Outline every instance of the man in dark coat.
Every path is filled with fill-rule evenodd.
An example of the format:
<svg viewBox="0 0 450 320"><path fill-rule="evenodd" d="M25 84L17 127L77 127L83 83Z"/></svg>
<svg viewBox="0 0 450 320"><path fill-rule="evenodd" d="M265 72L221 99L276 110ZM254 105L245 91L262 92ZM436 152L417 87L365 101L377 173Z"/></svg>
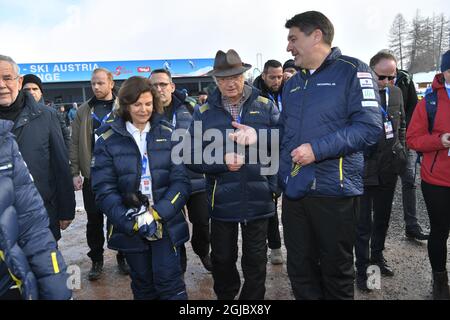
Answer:
<svg viewBox="0 0 450 320"><path fill-rule="evenodd" d="M283 76L283 71L282 64L276 60L268 60L264 65L263 73L255 79L253 84L257 89L261 90L261 95L271 100L277 107L281 113L282 107L282 98ZM283 262L281 247L281 238L279 228L279 223L278 214L276 214L268 220L268 246L270 250L270 262L275 265L284 263Z"/></svg>
<svg viewBox="0 0 450 320"><path fill-rule="evenodd" d="M66 229L74 218L75 208L75 196L69 166L69 161L56 111L36 103L35 99L28 93L21 92L22 78L18 73L18 65L9 57L0 55L0 94L0 119L14 121L12 132L16 136L20 151L29 169L38 190L44 201L44 204L50 219L50 228L56 240L60 239L61 235L60 230Z"/></svg>
<svg viewBox="0 0 450 320"><path fill-rule="evenodd" d="M23 75L22 90L30 93L39 104L44 104L43 89L42 82L40 78L33 74L28 74L24 76ZM65 118L58 112L57 113L59 122L67 149L68 153L70 146L70 133L69 129L66 124ZM51 106L46 106L52 109L54 108Z"/></svg>
<svg viewBox="0 0 450 320"><path fill-rule="evenodd" d="M367 286L367 277L366 270L369 264L369 250L372 263L378 265L382 276L393 276L394 272L383 256L384 245L389 223L396 184L398 175L405 170L406 160L405 138L406 132L406 119L401 90L390 83L395 78L395 69L390 71L391 61L385 58L384 53L378 53L370 60L370 66L375 73L374 77L377 81L379 91L383 121L385 130L379 139L377 145L368 150L365 155L364 192L362 196L355 249L357 274L357 287L361 290L366 291L374 288Z"/></svg>

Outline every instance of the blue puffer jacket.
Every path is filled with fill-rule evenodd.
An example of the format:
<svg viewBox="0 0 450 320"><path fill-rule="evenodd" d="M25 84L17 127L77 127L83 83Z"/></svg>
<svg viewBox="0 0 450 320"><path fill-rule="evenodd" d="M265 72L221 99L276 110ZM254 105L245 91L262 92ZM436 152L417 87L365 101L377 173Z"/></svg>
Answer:
<svg viewBox="0 0 450 320"><path fill-rule="evenodd" d="M13 136L10 132L13 126L13 122L0 120L0 295L4 294L3 290L7 290L10 284L16 284L19 288L24 299L71 299L71 292L67 286L67 279L66 266L61 254L57 249L55 240L49 228L49 220L42 199L33 183L31 176L19 151Z"/></svg>
<svg viewBox="0 0 450 320"><path fill-rule="evenodd" d="M113 249L128 252L142 252L149 249L149 242L141 237L133 229L134 221L129 221L125 215L128 209L123 205L123 198L126 194L138 192L139 188L142 164L139 149L131 134L127 131L125 122L119 117L114 122L99 129L101 136L95 145L91 171L92 185L98 207L104 212L112 226L108 233L108 246ZM163 116L155 114L152 119L150 131L147 136L147 149L152 180L152 188L154 203L153 207L162 219L165 234L169 236L175 247L189 240L188 226L181 211L190 195L191 189L189 178L183 165L175 165L171 160L171 152L173 145L171 141L172 127L167 121L163 120Z"/></svg>
<svg viewBox="0 0 450 320"><path fill-rule="evenodd" d="M183 129L188 130L189 127L192 121L192 115L193 111L196 106L191 104L187 101L185 99L184 95L176 91L172 95L172 103L175 110L175 129ZM205 188L206 180L204 175L199 173L193 172L192 170L186 169L191 182L192 190L192 194L200 193L201 192L205 192Z"/></svg>
<svg viewBox="0 0 450 320"><path fill-rule="evenodd" d="M208 99L208 103L195 110L194 115L194 120L189 130L191 138L191 154L187 157L191 159L192 164L187 164L187 167L194 171L206 174L207 182L206 188L211 218L224 221L237 222L243 222L272 216L275 212L274 195L277 191L276 175L268 176L261 175L262 166L258 158L257 164L249 164L247 156L246 163L238 172L231 172L223 162L223 157L226 153L225 144L228 134L227 130L235 130L231 123L233 119L229 112L223 108L220 91L216 90ZM243 105L241 123L257 129L266 129L269 135L268 139L270 143L270 134L272 129L276 127L279 115L278 110L270 100L261 96L259 90L252 88L250 96ZM211 129L220 131L224 142L218 146L217 153L222 163L207 164L204 158L202 163L195 163L196 156L209 145L209 141L201 141L195 138L205 137L204 132ZM194 130L196 122L202 126L202 132L196 136ZM248 155L249 148L245 148Z"/></svg>
<svg viewBox="0 0 450 320"><path fill-rule="evenodd" d="M379 106L378 88L370 69L366 64L354 58L343 56L338 48L333 48L330 54L319 68L311 75L305 70L298 73L286 83L283 92L283 102L284 108L280 118L280 125L282 137L280 156L280 166L279 175L281 187L285 177L290 173L292 166L292 159L290 154L292 150L305 143L311 143L316 160L315 165L315 180L312 184L311 195L326 196L354 196L363 194L363 150L377 142L382 131L381 110Z"/></svg>

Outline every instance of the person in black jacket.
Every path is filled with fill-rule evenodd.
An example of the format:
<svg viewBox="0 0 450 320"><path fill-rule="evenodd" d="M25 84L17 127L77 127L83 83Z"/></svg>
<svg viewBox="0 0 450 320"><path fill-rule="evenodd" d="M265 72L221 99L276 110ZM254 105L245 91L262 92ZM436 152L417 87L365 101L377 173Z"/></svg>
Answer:
<svg viewBox="0 0 450 320"><path fill-rule="evenodd" d="M135 299L187 299L187 295L180 260L180 246L189 239L188 227L182 212L191 191L190 182L183 164L175 164L172 160L171 155L174 144L171 140L172 128L162 115L162 107L147 79L140 77L131 77L122 84L118 97L120 105L117 118L98 130L100 137L95 145L91 171L92 185L98 207L107 217L111 224L108 234L108 246L115 250L119 250L124 254L130 268L131 286Z"/></svg>
<svg viewBox="0 0 450 320"><path fill-rule="evenodd" d="M48 217L41 198L33 183L31 176L15 142L14 137L10 132L14 124L10 121L0 120L0 300L71 299L71 291L67 285L67 277L65 261L57 248L56 242L48 227ZM0 63L0 83L12 83L14 78L3 73L4 70ZM0 84L0 89L5 88ZM3 89L2 94L7 92Z"/></svg>
<svg viewBox="0 0 450 320"><path fill-rule="evenodd" d="M385 58L384 53L377 53L370 61L370 66L378 83L383 121L385 129L376 146L371 147L365 156L364 193L361 199L361 203L355 247L357 275L356 282L359 289L366 291L373 288L367 286L367 280L366 269L370 263L375 264L380 268L381 275L393 277L394 273L383 256L384 245L389 223L395 189L398 175L405 170L406 160L406 149L405 145L406 129L406 120L401 91L390 83L395 78L395 70L390 69L391 61ZM369 241L370 243L370 254L371 260L369 260Z"/></svg>
<svg viewBox="0 0 450 320"><path fill-rule="evenodd" d="M264 65L263 73L254 80L253 84L257 89L261 90L261 95L271 100L277 107L281 113L282 107L282 98L283 76L283 71L281 63L276 60L268 60ZM278 214L276 214L268 220L268 246L270 250L270 262L275 265L284 263L283 262L281 247L281 238L279 228L279 223Z"/></svg>
<svg viewBox="0 0 450 320"><path fill-rule="evenodd" d="M192 234L191 243L193 251L198 255L203 265L210 272L212 268L209 250L210 244L210 227L205 188L205 180L204 175L188 170L192 186L192 193L186 205L189 219L192 224ZM176 90L175 84L173 83L170 71L163 69L157 69L152 71L151 75L149 79L157 94L162 103L166 119L173 125L175 129L188 129L192 120L192 115L195 105L191 105L184 94ZM185 249L183 245L182 250L182 263L183 269L185 272L187 263Z"/></svg>
<svg viewBox="0 0 450 320"><path fill-rule="evenodd" d="M405 234L408 239L427 240L430 236L424 233L418 222L417 216L416 191L416 184L415 177L416 173L415 166L417 155L415 151L407 149L408 160L405 169L400 174L402 185L402 200L405 225ZM407 129L418 100L414 82L411 75L407 71L397 69L397 60L394 54L389 50L382 50L378 53L389 62L387 71L395 75L395 77L389 81L391 85L394 85L400 89L402 93L404 107L406 119L406 127Z"/></svg>
<svg viewBox="0 0 450 320"><path fill-rule="evenodd" d="M27 92L20 91L22 84L22 78L18 73L18 65L9 57L0 55L0 77L4 78L0 85L0 119L14 121L13 133L16 137L20 151L32 175L37 188L44 201L50 220L50 228L56 240L60 239L61 235L60 230L66 229L74 218L75 210L75 196L69 166L69 160L56 112L36 102L32 95Z"/></svg>

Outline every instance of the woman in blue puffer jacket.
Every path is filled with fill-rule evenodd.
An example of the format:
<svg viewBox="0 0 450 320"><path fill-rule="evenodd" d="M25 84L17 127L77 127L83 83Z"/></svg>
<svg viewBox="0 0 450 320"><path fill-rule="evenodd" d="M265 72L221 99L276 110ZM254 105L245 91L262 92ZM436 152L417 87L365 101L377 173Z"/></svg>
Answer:
<svg viewBox="0 0 450 320"><path fill-rule="evenodd" d="M49 219L42 200L33 182L32 178L20 153L13 136L10 132L14 124L10 121L0 120L0 300L17 300L56 299L61 300L70 299L72 294L67 285L66 265L61 254L57 249L56 242L49 228Z"/></svg>
<svg viewBox="0 0 450 320"><path fill-rule="evenodd" d="M162 116L162 107L147 79L140 77L132 77L123 83L118 95L120 107L115 121L99 129L100 137L95 146L91 175L93 189L98 207L107 215L110 225L108 232L108 247L123 252L130 267L131 287L135 299L187 299L180 261L179 246L189 239L188 227L182 212L191 190L190 182L183 164L176 165L172 162L171 155L173 145L171 141L172 127Z"/></svg>

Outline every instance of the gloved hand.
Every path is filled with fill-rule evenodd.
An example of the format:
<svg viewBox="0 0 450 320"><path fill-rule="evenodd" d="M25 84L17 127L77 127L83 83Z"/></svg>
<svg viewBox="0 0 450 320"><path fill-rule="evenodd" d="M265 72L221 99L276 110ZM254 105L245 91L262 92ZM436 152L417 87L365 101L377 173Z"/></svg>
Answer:
<svg viewBox="0 0 450 320"><path fill-rule="evenodd" d="M157 229L157 224L152 214L147 210L145 212L135 217L135 218L137 225L138 233L143 237L149 240L154 240L154 239L153 235L156 233Z"/></svg>

